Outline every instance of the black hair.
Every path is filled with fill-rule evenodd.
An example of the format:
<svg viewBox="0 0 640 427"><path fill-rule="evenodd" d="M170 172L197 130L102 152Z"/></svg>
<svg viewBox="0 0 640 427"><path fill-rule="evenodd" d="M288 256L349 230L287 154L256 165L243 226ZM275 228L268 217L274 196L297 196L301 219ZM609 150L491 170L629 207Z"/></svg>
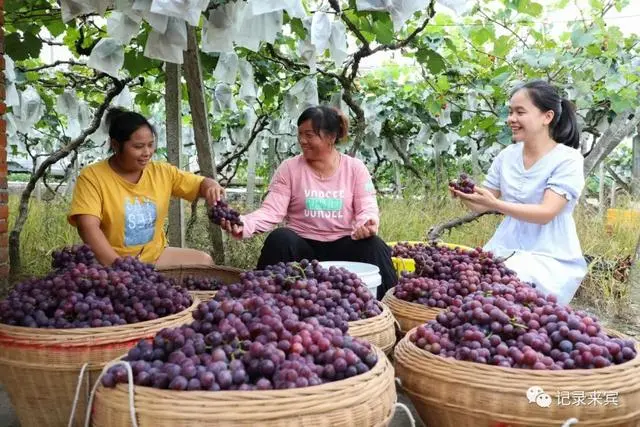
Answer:
<svg viewBox="0 0 640 427"><path fill-rule="evenodd" d="M335 143L346 138L348 135L348 120L344 113L335 108L326 106L315 106L307 108L299 117L297 121L298 126L310 119L315 133L319 135L320 131L336 136Z"/></svg>
<svg viewBox="0 0 640 427"><path fill-rule="evenodd" d="M550 134L554 141L577 149L580 145L580 132L574 107L572 103L567 99L560 96L556 88L543 80L535 80L526 83L516 88L510 96L524 88L535 106L543 112L554 111L554 116L550 124Z"/></svg>
<svg viewBox="0 0 640 427"><path fill-rule="evenodd" d="M119 107L110 107L106 114L105 122L107 126L110 139L116 143L121 150L123 144L130 139L132 134L142 127L147 126L156 137L157 135L156 131L149 121L143 116L141 114L123 109Z"/></svg>

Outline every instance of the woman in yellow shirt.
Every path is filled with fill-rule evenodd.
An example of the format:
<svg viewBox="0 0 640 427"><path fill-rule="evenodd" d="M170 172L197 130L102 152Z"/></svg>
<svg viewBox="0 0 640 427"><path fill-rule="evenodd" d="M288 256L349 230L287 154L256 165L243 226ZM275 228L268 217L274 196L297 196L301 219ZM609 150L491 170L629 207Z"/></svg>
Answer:
<svg viewBox="0 0 640 427"><path fill-rule="evenodd" d="M168 247L164 227L171 197L178 197L191 201L199 197L205 198L209 205L215 204L225 192L215 180L183 171L168 163L151 161L151 157L156 149L155 140L156 133L151 124L142 115L113 107L107 113L106 119L113 156L83 168L77 180L68 219L69 223L77 228L81 239L90 246L99 261L105 265L110 265L116 258L124 256L138 256L141 261L160 265L213 264L212 258L206 253L192 249Z"/></svg>

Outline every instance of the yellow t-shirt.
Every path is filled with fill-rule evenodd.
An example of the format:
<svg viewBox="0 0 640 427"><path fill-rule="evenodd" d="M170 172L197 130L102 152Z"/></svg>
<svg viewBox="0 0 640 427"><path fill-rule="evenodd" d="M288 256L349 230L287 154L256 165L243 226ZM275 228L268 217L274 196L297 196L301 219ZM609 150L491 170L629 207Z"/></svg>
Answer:
<svg viewBox="0 0 640 427"><path fill-rule="evenodd" d="M168 163L160 162L151 162L145 167L138 183L134 184L119 176L109 165L106 159L83 168L78 177L74 190L68 221L72 226L76 226L75 215L87 214L95 216L101 220L101 228L110 244L120 256L139 256L141 261L155 263L167 245L167 241L164 229L164 223L168 213L169 203L172 196L192 201L198 196L200 185L205 177L183 171Z"/></svg>

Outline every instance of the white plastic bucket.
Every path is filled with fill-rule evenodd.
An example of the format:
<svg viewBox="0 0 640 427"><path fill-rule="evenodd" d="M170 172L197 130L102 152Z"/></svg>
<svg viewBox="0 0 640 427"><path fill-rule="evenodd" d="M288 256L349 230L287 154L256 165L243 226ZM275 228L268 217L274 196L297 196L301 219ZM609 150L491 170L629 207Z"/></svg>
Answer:
<svg viewBox="0 0 640 427"><path fill-rule="evenodd" d="M368 288L375 298L377 298L377 290L381 283L381 276L379 272L379 268L375 265L360 262L338 261L324 261L319 263L323 268L328 268L332 266L339 268L344 268L349 271L358 275L358 276Z"/></svg>

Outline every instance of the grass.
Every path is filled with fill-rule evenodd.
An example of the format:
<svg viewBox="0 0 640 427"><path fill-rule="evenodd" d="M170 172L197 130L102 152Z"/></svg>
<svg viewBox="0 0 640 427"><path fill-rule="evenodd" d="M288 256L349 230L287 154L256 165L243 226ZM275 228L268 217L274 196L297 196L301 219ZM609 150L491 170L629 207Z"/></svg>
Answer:
<svg viewBox="0 0 640 427"><path fill-rule="evenodd" d="M622 313L628 305L628 285L615 278L615 262L633 253L638 237L637 227L632 224L622 224L613 228L611 234L606 233L602 218L590 208L581 207L576 210L575 217L579 236L584 253L594 258L590 273L579 290L578 297L579 303L595 308L597 312ZM69 201L58 199L50 202L32 202L30 215L22 232L21 243L21 253L23 273L29 275L42 275L49 271L51 252L58 247L74 243L79 241L76 231L65 221ZM404 199L380 198L381 223L380 234L385 241L423 240L431 226L465 214L465 210L458 202L445 198L435 198L427 202L409 197ZM444 241L475 247L483 245L495 230L502 218L495 216L486 216L472 223L458 227L442 237ZM226 238L226 264L242 268L254 268L265 236L258 236L241 242ZM209 251L205 210L201 206L192 230L187 233L187 246ZM10 201L10 229L13 225L18 205L17 197L11 196Z"/></svg>

